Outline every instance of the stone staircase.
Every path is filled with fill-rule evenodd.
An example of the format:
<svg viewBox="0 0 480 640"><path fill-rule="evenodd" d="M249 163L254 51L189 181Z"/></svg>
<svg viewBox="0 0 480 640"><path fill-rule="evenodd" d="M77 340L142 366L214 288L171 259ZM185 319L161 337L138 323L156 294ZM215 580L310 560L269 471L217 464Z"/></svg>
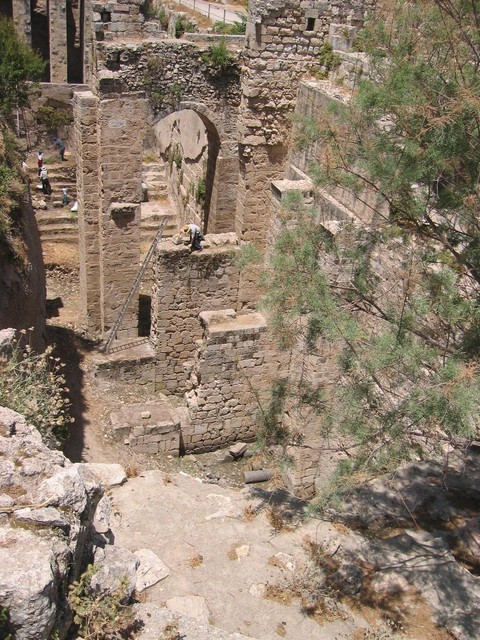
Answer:
<svg viewBox="0 0 480 640"><path fill-rule="evenodd" d="M55 243L76 244L78 240L78 233L77 214L70 211L76 199L76 187L75 164L65 163L47 163L48 175L52 189L51 195L46 195L37 187L41 184L36 167L29 170L29 174L31 182L32 204L35 210L42 243ZM63 195L61 190L66 186L68 193L68 205L63 205L62 201Z"/></svg>
<svg viewBox="0 0 480 640"><path fill-rule="evenodd" d="M41 189L36 188L42 183L37 174L37 168L32 166L29 170L29 175L31 183L32 201L39 227L42 243L55 243L78 244L78 233L77 214L70 210L76 199L76 189L75 164L65 163L46 163L53 194L49 196L42 193ZM142 179L148 186L148 201L141 204L141 246L142 256L146 253L165 215L168 219L164 232L164 237L171 237L178 232L177 215L167 199L168 189L166 174L166 167L164 163L145 163L143 168ZM65 207L62 203L62 187L67 187L69 202Z"/></svg>
<svg viewBox="0 0 480 640"><path fill-rule="evenodd" d="M176 214L168 199L167 166L162 162L149 162L143 164L142 181L147 185L148 201L141 204L141 241L142 253L144 253L152 241L164 216L167 216L167 223L164 232L163 237L171 237L178 232L178 222Z"/></svg>

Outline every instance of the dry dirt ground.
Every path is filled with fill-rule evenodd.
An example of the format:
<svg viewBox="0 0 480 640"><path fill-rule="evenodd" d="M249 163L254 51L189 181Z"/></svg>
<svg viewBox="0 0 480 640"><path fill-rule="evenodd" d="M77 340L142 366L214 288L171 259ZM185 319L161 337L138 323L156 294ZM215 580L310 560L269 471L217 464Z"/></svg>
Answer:
<svg viewBox="0 0 480 640"><path fill-rule="evenodd" d="M93 358L99 346L83 337L79 327L78 263L74 247L51 245L43 247L47 270L48 340L57 345L58 354L65 363L65 373L70 390L74 419L71 436L65 446L65 452L73 461L120 462L130 475L127 483L112 490L113 509L112 530L116 543L133 551L149 547L169 566L170 575L145 593L145 601L157 603L174 602L173 608L187 608L190 614L228 631L235 631L260 640L274 640L279 637L295 640L389 640L402 637L408 640L445 640L451 636L431 623L430 611L420 602L410 602L402 634L391 628L388 616L380 610L357 606L309 615L296 595L301 584L307 584L313 568L306 559L305 540L321 541L339 535L332 524L312 518L305 518L305 506L274 484L253 488L243 486L243 471L252 465L252 458L236 463L222 464L223 452L181 458L133 455L125 445L115 443L110 439L109 414L121 404L156 399L122 383L102 381L94 377ZM221 480L209 478L209 471Z"/></svg>

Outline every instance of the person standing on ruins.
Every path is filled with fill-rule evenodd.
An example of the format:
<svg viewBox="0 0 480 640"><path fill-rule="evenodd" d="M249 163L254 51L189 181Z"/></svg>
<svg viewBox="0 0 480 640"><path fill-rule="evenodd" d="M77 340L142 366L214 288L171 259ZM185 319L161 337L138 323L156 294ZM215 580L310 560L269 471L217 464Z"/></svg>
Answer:
<svg viewBox="0 0 480 640"><path fill-rule="evenodd" d="M47 167L43 166L40 173L40 177L42 184L42 190L45 195L50 195L52 191L48 175Z"/></svg>
<svg viewBox="0 0 480 640"><path fill-rule="evenodd" d="M37 154L37 160L38 172L38 176L40 176L41 170L43 166L43 152L41 151L40 150Z"/></svg>
<svg viewBox="0 0 480 640"><path fill-rule="evenodd" d="M61 161L65 161L64 155L65 153L65 145L61 139L54 135L53 140L55 148L58 148L59 152L60 159Z"/></svg>
<svg viewBox="0 0 480 640"><path fill-rule="evenodd" d="M201 241L204 239L200 229L197 224L191 223L183 226L183 233L189 233L189 241L191 249L191 252L196 251L202 251Z"/></svg>

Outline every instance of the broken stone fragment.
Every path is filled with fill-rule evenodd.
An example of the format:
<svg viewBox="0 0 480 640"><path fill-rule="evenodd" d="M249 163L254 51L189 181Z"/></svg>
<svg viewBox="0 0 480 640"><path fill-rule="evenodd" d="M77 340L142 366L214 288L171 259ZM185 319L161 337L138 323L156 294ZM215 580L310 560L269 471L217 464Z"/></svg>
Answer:
<svg viewBox="0 0 480 640"><path fill-rule="evenodd" d="M243 456L247 449L248 444L241 442L237 442L229 448L229 452L232 457L236 460Z"/></svg>
<svg viewBox="0 0 480 640"><path fill-rule="evenodd" d="M19 523L30 524L47 527L54 527L69 531L70 526L62 513L53 507L46 507L37 509L26 508L15 511L13 515L15 521Z"/></svg>
<svg viewBox="0 0 480 640"><path fill-rule="evenodd" d="M136 593L141 593L151 586L159 582L169 576L170 570L156 554L149 549L140 549L134 552L139 561L139 565L137 571L137 578L135 586Z"/></svg>
<svg viewBox="0 0 480 640"><path fill-rule="evenodd" d="M124 579L126 580L125 600L129 599L134 590L137 578L137 569L139 565L139 559L132 553L126 549L108 544L105 548L96 548L94 556L94 564L100 567L98 571L92 576L91 583L92 588L103 593L107 592L111 593L116 590Z"/></svg>
<svg viewBox="0 0 480 640"><path fill-rule="evenodd" d="M151 412L149 411L142 411L141 414L141 418L143 419L147 419L151 417Z"/></svg>
<svg viewBox="0 0 480 640"><path fill-rule="evenodd" d="M105 487L109 487L121 485L126 482L127 478L125 471L120 464L89 463L85 463L85 466L91 470Z"/></svg>
<svg viewBox="0 0 480 640"><path fill-rule="evenodd" d="M97 506L94 517L93 524L94 528L97 533L105 533L109 531L110 527L110 520L112 509L111 501L105 494L100 500Z"/></svg>

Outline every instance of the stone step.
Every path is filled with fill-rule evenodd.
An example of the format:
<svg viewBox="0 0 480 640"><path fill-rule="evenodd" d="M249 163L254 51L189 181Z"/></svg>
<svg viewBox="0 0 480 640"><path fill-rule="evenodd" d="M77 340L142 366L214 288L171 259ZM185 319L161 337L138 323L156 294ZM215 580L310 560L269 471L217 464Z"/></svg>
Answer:
<svg viewBox="0 0 480 640"><path fill-rule="evenodd" d="M50 210L44 211L37 211L36 216L37 222L40 229L48 228L53 225L64 224L68 225L77 224L77 219L74 213L66 209L54 211Z"/></svg>
<svg viewBox="0 0 480 640"><path fill-rule="evenodd" d="M78 234L72 234L62 233L64 234L46 235L41 235L41 242L44 244L48 243L71 244L78 245Z"/></svg>

